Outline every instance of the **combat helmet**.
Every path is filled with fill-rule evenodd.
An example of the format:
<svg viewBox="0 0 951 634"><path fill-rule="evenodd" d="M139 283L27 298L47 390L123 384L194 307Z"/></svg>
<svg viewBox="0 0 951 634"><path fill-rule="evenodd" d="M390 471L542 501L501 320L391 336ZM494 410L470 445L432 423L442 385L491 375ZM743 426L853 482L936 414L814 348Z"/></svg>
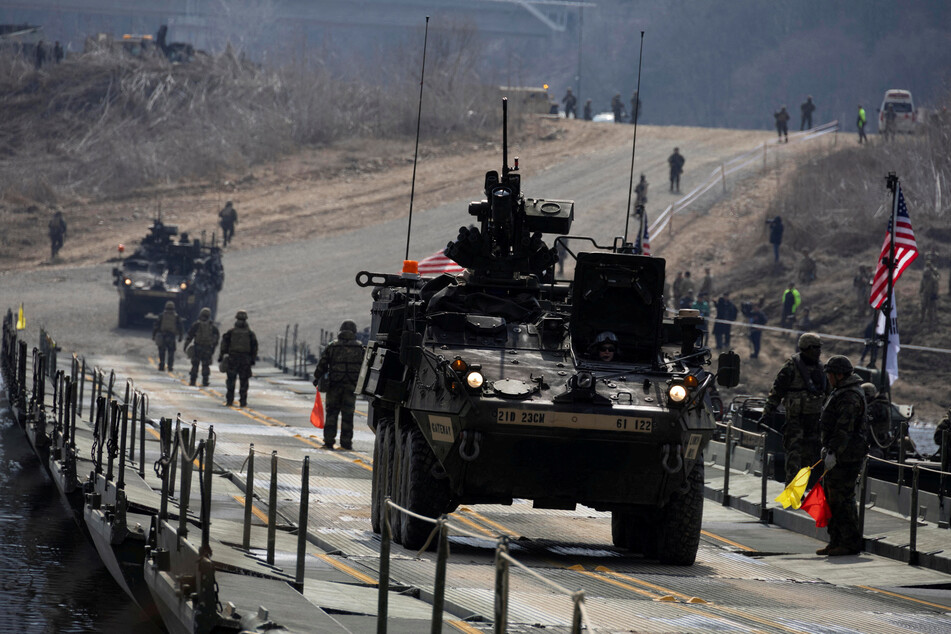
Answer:
<svg viewBox="0 0 951 634"><path fill-rule="evenodd" d="M878 393L877 389L874 384L868 382L864 382L861 386L865 393L866 401L872 401L876 397Z"/></svg>
<svg viewBox="0 0 951 634"><path fill-rule="evenodd" d="M602 331L596 338L594 342L595 346L604 342L612 342L616 344L618 340L616 335L610 331Z"/></svg>
<svg viewBox="0 0 951 634"><path fill-rule="evenodd" d="M199 318L202 319L210 319L211 315L211 311L209 307L204 307L200 310L199 314Z"/></svg>
<svg viewBox="0 0 951 634"><path fill-rule="evenodd" d="M165 303L165 309L166 311L170 311L174 310L175 306L174 301L170 300Z"/></svg>
<svg viewBox="0 0 951 634"><path fill-rule="evenodd" d="M800 351L812 348L821 348L821 340L818 334L810 332L801 334L798 341L798 347Z"/></svg>
<svg viewBox="0 0 951 634"><path fill-rule="evenodd" d="M841 355L834 355L828 359L824 367L825 371L828 373L842 374L847 375L853 373L853 366L848 357Z"/></svg>
<svg viewBox="0 0 951 634"><path fill-rule="evenodd" d="M244 310L238 310L235 316L235 319L239 321L245 321L248 319L248 315L246 311Z"/></svg>
<svg viewBox="0 0 951 634"><path fill-rule="evenodd" d="M340 328L340 332L348 331L355 334L357 330L357 327L355 322L351 320L346 320L342 322Z"/></svg>

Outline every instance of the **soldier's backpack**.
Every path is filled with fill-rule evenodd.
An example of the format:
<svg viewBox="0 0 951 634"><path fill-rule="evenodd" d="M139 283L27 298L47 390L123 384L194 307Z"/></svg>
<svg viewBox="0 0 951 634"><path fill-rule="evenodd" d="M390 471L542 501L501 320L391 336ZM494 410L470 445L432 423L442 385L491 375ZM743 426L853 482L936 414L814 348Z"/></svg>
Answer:
<svg viewBox="0 0 951 634"><path fill-rule="evenodd" d="M161 315L161 321L159 330L166 333L177 333L178 319L177 314L173 312L163 311Z"/></svg>
<svg viewBox="0 0 951 634"><path fill-rule="evenodd" d="M194 340L195 344L199 346L212 347L215 343L213 332L214 327L211 321L207 320L208 321L199 321Z"/></svg>
<svg viewBox="0 0 951 634"><path fill-rule="evenodd" d="M229 354L251 354L251 340L250 329L246 328L236 328L231 331Z"/></svg>

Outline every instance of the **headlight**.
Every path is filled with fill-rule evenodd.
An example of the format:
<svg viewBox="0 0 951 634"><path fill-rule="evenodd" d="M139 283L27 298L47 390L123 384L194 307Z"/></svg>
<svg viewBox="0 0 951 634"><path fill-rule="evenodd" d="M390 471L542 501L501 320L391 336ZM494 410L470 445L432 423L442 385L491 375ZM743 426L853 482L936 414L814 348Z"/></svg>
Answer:
<svg viewBox="0 0 951 634"><path fill-rule="evenodd" d="M465 373L468 368L466 362L459 357L456 357L450 364L451 369L461 375Z"/></svg>
<svg viewBox="0 0 951 634"><path fill-rule="evenodd" d="M481 388L484 382L484 377L480 372L474 371L469 373L466 377L466 382L469 388L473 389L477 389Z"/></svg>
<svg viewBox="0 0 951 634"><path fill-rule="evenodd" d="M124 284L127 286L131 286L132 284L132 280L129 278L125 278L124 280Z"/></svg>
<svg viewBox="0 0 951 634"><path fill-rule="evenodd" d="M687 396L687 390L682 384L674 384L669 388L668 395L671 402L678 404L684 402Z"/></svg>
<svg viewBox="0 0 951 634"><path fill-rule="evenodd" d="M181 282L179 286L181 290L185 290L187 287L187 282L183 282L185 281Z"/></svg>

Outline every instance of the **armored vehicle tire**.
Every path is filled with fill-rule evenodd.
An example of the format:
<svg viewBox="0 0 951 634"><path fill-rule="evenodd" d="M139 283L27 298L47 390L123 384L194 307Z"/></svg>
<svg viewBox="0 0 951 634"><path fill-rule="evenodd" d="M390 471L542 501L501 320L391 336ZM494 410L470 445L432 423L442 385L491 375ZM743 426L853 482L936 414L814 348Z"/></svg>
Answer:
<svg viewBox="0 0 951 634"><path fill-rule="evenodd" d="M704 465L702 459L697 459L687 479L687 491L673 494L667 505L661 509L661 517L657 532L658 559L661 563L676 565L693 565L699 545L704 497L703 495Z"/></svg>
<svg viewBox="0 0 951 634"><path fill-rule="evenodd" d="M398 444L400 435L395 423L389 425L382 447L385 458L385 466L382 475L381 520L385 497L389 496L395 504L402 505L399 477L400 472ZM401 543L401 531L402 513L391 509L389 514L393 540L397 543Z"/></svg>
<svg viewBox="0 0 951 634"><path fill-rule="evenodd" d="M374 533L380 534L382 530L382 511L383 497L380 493L383 489L383 475L386 464L383 457L385 437L389 432L392 422L387 419L379 422L376 430L373 455L373 468L371 482L371 527Z"/></svg>
<svg viewBox="0 0 951 634"><path fill-rule="evenodd" d="M450 497L448 478L437 479L432 472L438 463L436 457L419 428L414 425L405 434L403 452L403 505L412 512L425 517L437 518L445 512L449 505ZM434 528L434 524L409 516L404 516L402 523L402 543L404 547L413 550L421 549ZM433 540L430 544L431 549L437 547L437 541Z"/></svg>

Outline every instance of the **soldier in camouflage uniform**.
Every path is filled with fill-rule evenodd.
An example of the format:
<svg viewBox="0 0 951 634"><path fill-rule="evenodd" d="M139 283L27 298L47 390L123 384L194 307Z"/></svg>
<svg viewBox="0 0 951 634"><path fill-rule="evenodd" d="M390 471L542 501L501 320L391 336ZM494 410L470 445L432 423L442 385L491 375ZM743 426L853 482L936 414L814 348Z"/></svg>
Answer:
<svg viewBox="0 0 951 634"><path fill-rule="evenodd" d="M167 358L169 372L173 371L176 340L181 341L184 335L184 328L181 319L176 311L174 302L170 300L165 303L164 310L156 320L154 324L152 337L158 347L159 361L158 370L164 372Z"/></svg>
<svg viewBox="0 0 951 634"><path fill-rule="evenodd" d="M209 386L210 364L212 360L214 351L217 346L220 335L219 330L211 319L211 309L205 306L200 312L198 320L193 323L188 332L185 340L184 347L186 351L190 343L194 341L194 346L190 376L190 385L195 387L200 363L202 372L202 386Z"/></svg>
<svg viewBox="0 0 951 634"><path fill-rule="evenodd" d="M820 364L821 341L818 335L813 333L805 333L799 337L799 352L787 360L776 376L763 411L763 419L768 419L782 402L786 415L783 442L785 453L785 483L790 483L801 468L815 464L820 456L819 418L827 389L826 377Z"/></svg>
<svg viewBox="0 0 951 634"><path fill-rule="evenodd" d="M826 469L823 479L823 486L831 512L828 528L830 539L829 545L816 551L817 555L834 556L853 555L863 551L863 538L859 526L855 495L857 479L868 449L865 432L866 404L861 378L853 372L853 367L848 357L837 355L830 358L824 366L832 391L822 411L821 422L822 454Z"/></svg>
<svg viewBox="0 0 951 634"><path fill-rule="evenodd" d="M356 339L356 323L347 319L341 325L338 337L325 348L316 366L314 376L314 385L318 386L321 382L322 377L327 376L325 410L324 447L332 450L336 439L338 413L341 421L340 446L346 450L352 449L353 417L356 401L355 390L364 355L364 348Z"/></svg>
<svg viewBox="0 0 951 634"><path fill-rule="evenodd" d="M927 323L934 323L936 320L936 312L939 289L939 282L940 274L933 262L933 257L928 253L926 267L920 285L921 313L920 317L922 322Z"/></svg>
<svg viewBox="0 0 951 634"><path fill-rule="evenodd" d="M227 331L222 338L218 360L220 364L226 355L226 406L233 406L236 379L240 379L239 396L240 407L247 407L248 382L252 374L252 367L256 360L258 349L258 344L255 333L250 330L247 320L248 316L246 311L240 309L236 314L236 320L233 328Z"/></svg>
<svg viewBox="0 0 951 634"><path fill-rule="evenodd" d="M951 432L951 408L949 408L948 412L942 420L938 424L933 438L935 443L938 447L938 452L935 457L943 457L947 448L943 446L944 440L944 432L947 431Z"/></svg>

